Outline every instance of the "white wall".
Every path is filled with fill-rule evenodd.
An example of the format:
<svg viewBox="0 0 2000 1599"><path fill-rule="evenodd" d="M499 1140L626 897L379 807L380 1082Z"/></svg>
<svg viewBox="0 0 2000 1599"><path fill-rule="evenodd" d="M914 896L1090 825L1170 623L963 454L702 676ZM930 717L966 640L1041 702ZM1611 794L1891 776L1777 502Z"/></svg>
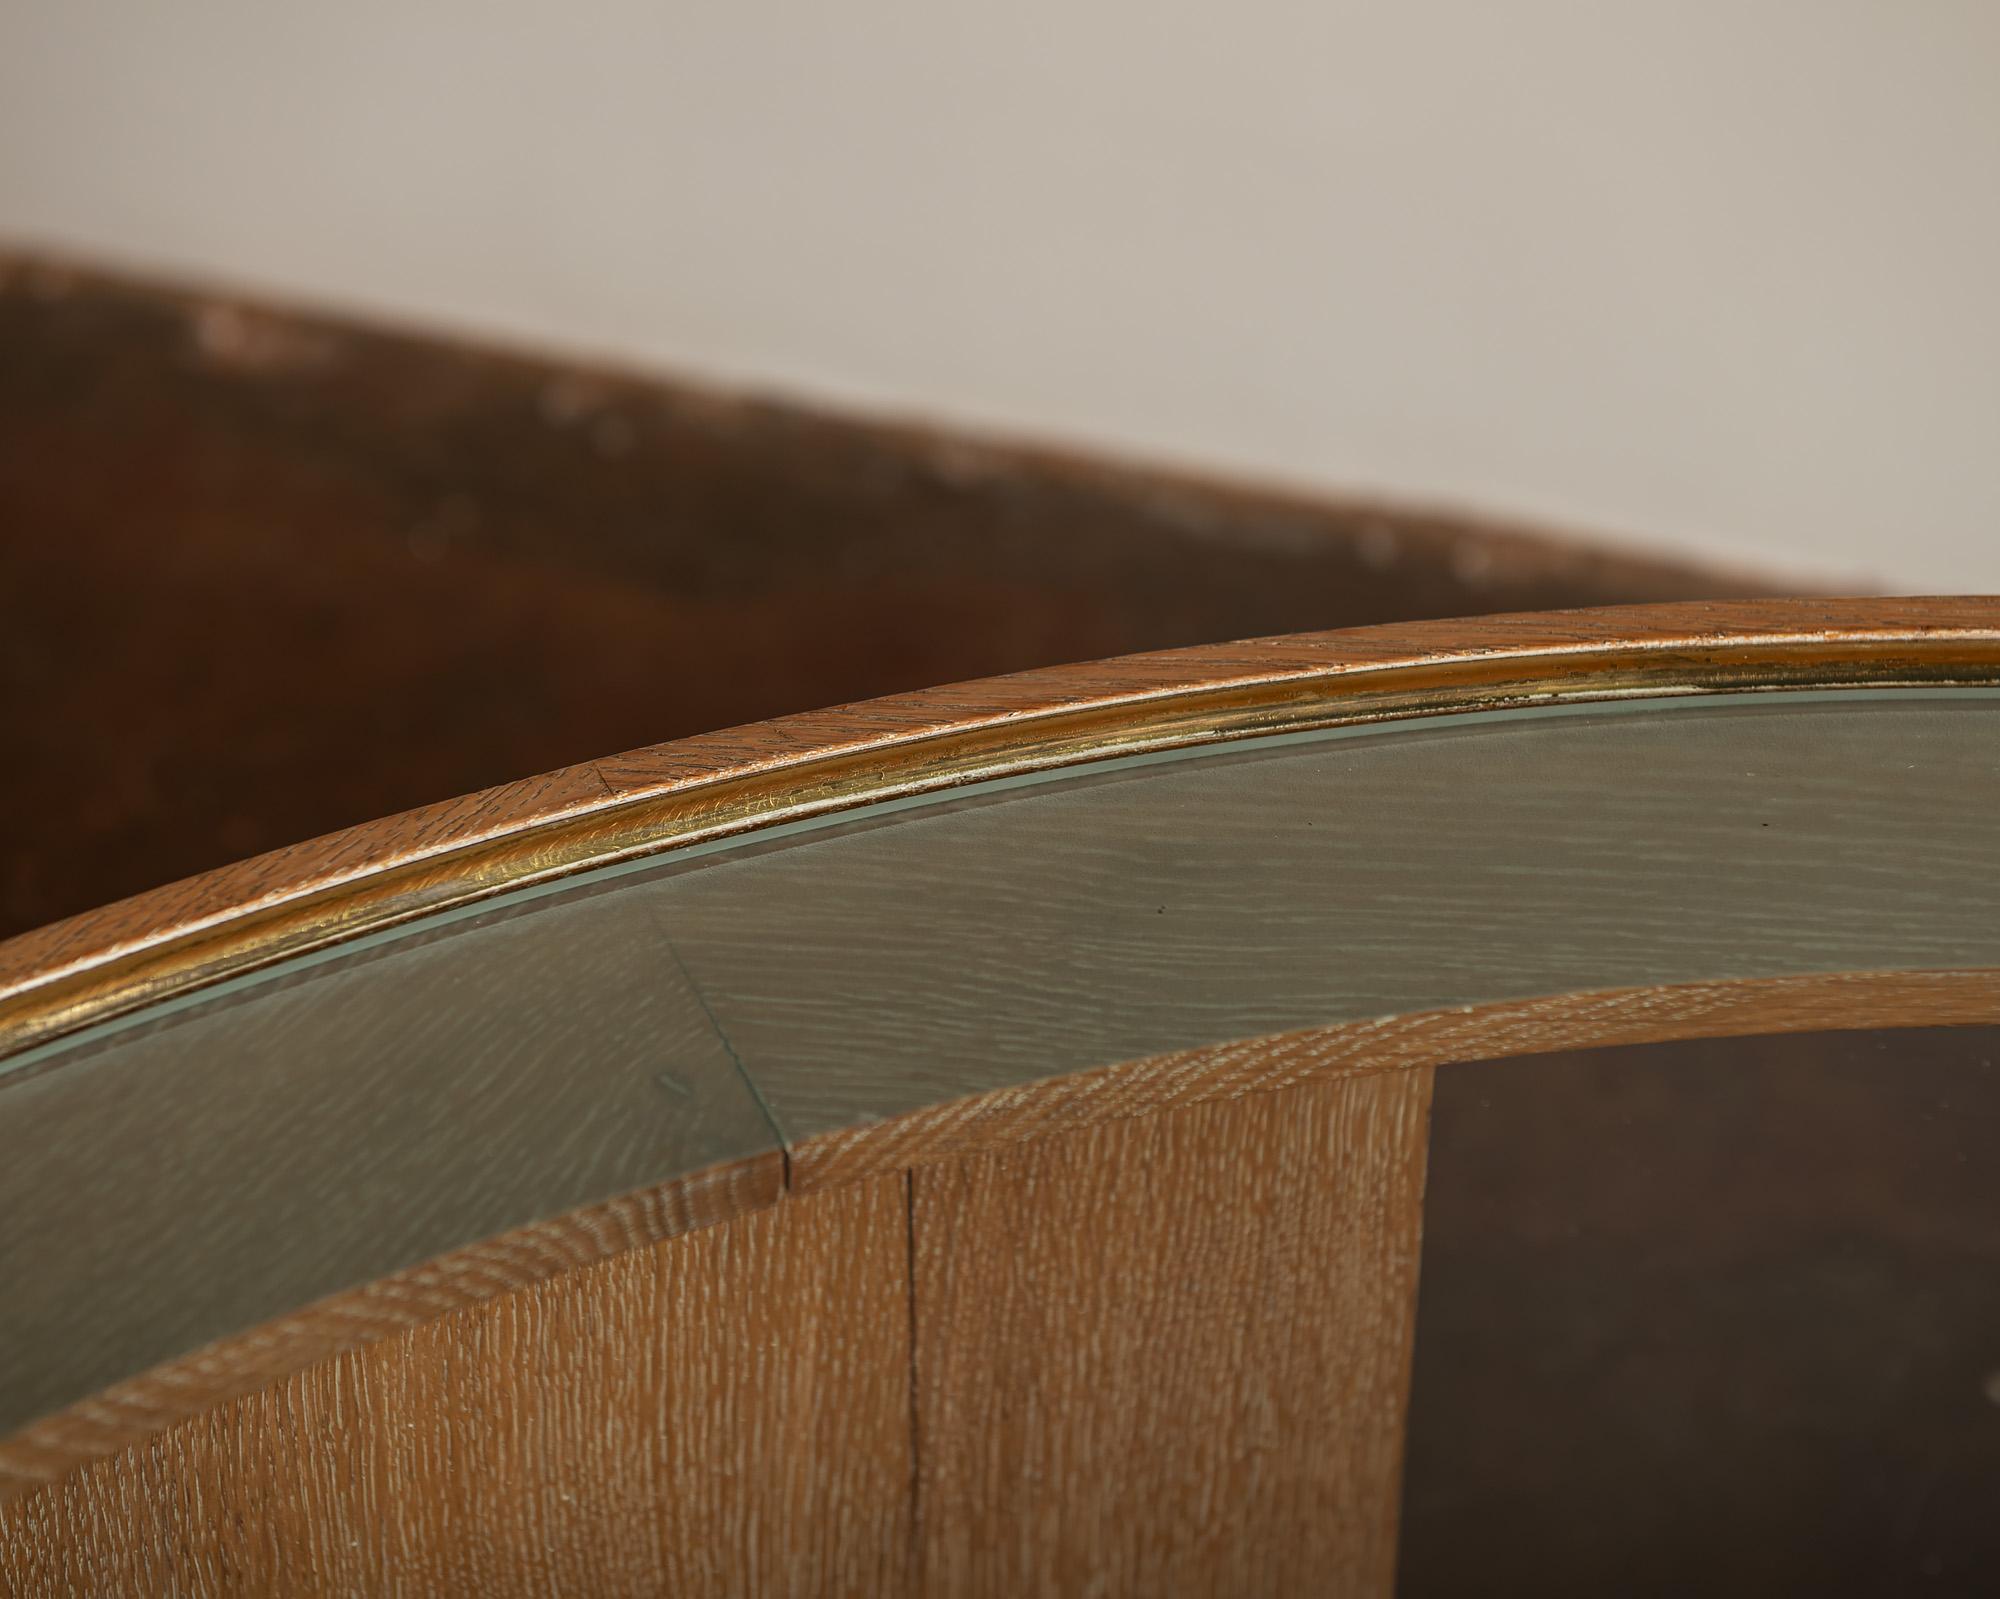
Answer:
<svg viewBox="0 0 2000 1599"><path fill-rule="evenodd" d="M1647 541L1951 591L2000 587L2000 11L1988 0L1461 0L1184 5L1156 0L849 0L836 4L317 0L0 0L0 234L669 365L1342 487L1386 489L1605 528Z"/></svg>

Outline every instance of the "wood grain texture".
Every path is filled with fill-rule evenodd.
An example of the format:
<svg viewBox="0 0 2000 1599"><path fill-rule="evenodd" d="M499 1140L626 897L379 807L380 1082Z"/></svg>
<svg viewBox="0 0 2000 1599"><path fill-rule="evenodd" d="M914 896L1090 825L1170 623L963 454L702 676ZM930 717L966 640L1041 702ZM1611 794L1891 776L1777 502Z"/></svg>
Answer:
<svg viewBox="0 0 2000 1599"><path fill-rule="evenodd" d="M432 910L601 863L879 798L1120 753L1307 727L1555 699L1813 685L1990 682L2000 678L2000 605L1987 599L1695 603L1403 625L1129 657L1095 665L1037 671L706 735L386 820L163 889L0 944L0 1049L8 1052L167 993Z"/></svg>
<svg viewBox="0 0 2000 1599"><path fill-rule="evenodd" d="M1386 1594L1390 1590L1420 1231L1430 1074L1416 1071L1153 1115L913 1174L920 1586L936 1593Z"/></svg>
<svg viewBox="0 0 2000 1599"><path fill-rule="evenodd" d="M686 959L672 1028L633 1029L620 1058L635 1069L606 1084L567 1070L572 1061L599 1059L590 1038L578 1032L555 1061L518 1059L525 1097L483 1077L489 1044L501 1063L534 1032L508 1020L507 1001L549 985L570 1019L625 1015L624 1000L637 993L663 1001L672 983L665 956L649 961L646 937L612 941L638 969L601 990L591 983L616 977L616 968L569 939L561 947L581 963L576 972L539 956L533 940L505 994L464 1008L477 1019L490 1008L503 1039L468 1050L450 1029L404 1057L404 1030L370 1041L381 1020L364 1002L353 1008L351 1045L322 1059L317 1083L334 1095L356 1136L315 1145L272 1137L250 1112L260 1096L277 1095L274 1128L288 1115L317 1121L324 1102L313 1094L292 1095L269 1066L286 1052L260 1044L239 1060L226 1041L240 1030L223 1023L223 1042L187 1056L185 1071L216 1071L208 1101L266 1178L236 1194L215 1188L208 1211L176 1207L167 1188L90 1179L92 1148L83 1137L45 1139L24 1121L7 1125L19 1148L3 1179L26 1189L6 1210L22 1265L14 1280L36 1286L9 1299L5 1315L25 1318L34 1336L16 1344L76 1355L86 1370L54 1389L14 1362L23 1397L12 1421L53 1413L54 1443L30 1448L20 1469L32 1478L126 1436L95 1418L76 1426L64 1410L165 1364L165 1378L148 1386L130 1425L149 1428L237 1390L232 1354L259 1323L282 1324L293 1314L473 1244L635 1191L707 1165L777 1147L762 1107L777 1116L777 1134L801 1149L801 1186L819 1181L809 1140L906 1111L953 1120L937 1106L975 1093L1012 1090L1025 1078L1185 1050L1296 1026L1432 1012L1458 1004L1533 1001L1551 994L1695 981L1718 969L1744 975L1809 978L1854 969L1986 965L2000 890L1993 881L1991 768L1978 741L1955 736L1959 719L1980 715L1984 699L1944 692L1956 709L1923 711L1925 764L1895 764L1890 783L1876 738L1864 726L1877 712L1794 712L1769 695L1746 711L1704 706L1662 717L1577 716L1542 720L1536 742L1571 740L1579 727L1618 724L1626 753L1611 765L1641 778L1623 787L1652 803L1678 802L1647 775L1666 768L1643 759L1648 738L1640 723L1695 725L1747 717L1758 771L1746 774L1741 748L1701 782L1704 804L1680 806L1693 817L1693 832L1671 834L1657 809L1614 813L1602 761L1574 760L1558 787L1516 797L1514 827L1485 827L1503 817L1498 784L1457 781L1389 781L1338 830L1310 836L1298 823L1329 811L1326 792L1251 813L1237 809L1228 833L1249 849L1234 860L1186 850L1184 834L1172 828L1099 826L1078 832L1086 858L1072 871L1046 850L960 850L934 880L954 884L961 901L915 895L880 869L822 880L817 900L794 884L762 900L778 921L752 926L754 905L736 879L833 848L817 843L649 881L644 891L680 896L650 907L634 924L673 928ZM1918 676L1974 670L1992 640L1969 622L1904 637L1879 617L1840 640L1774 632L1768 621L1749 626L1754 647L1722 675L1730 681L1771 668L1839 681L1844 662L1875 673L1894 660ZM253 1306L204 1297L206 1283L227 1273L178 1273L180 1257L167 1248L138 1252L153 1274L131 1273L134 1285L157 1285L99 1305L87 1275L105 1237L234 1240L246 1221L261 1225L264 1254L237 1263L236 1277L271 1296ZM178 1182L200 1163L179 1161L154 1129L174 1126L176 1102L196 1103L195 1076L138 1071L104 1111L143 1164ZM695 1120L667 1109L647 1069L670 1036L700 1043L726 1124L743 1136L734 1149L684 1149ZM611 1152L624 1175L565 1196L517 1192L515 1176L531 1172L552 1109L572 1119L575 1136L550 1141L565 1150ZM1193 871L1210 889L1175 905L1199 914L1168 917L1149 876L1130 869L1129 847L1145 843L1168 873ZM1826 741L1804 738L1783 761L1769 728L1819 718L1838 725L1848 753L1825 770L1795 758ZM1567 649L1550 645L1547 619L1537 622L1528 668L1460 652L1445 663L1492 687L1491 672L1545 671ZM1312 760L1332 771L1332 745L1442 749L1485 737L1461 730L1441 739L1378 738L1366 728L1320 746ZM467 1198L495 1202L445 1235L399 1233L436 1206ZM1075 783L1079 797L1131 797L1189 776L1163 766L1142 780ZM1585 814L1593 821L1564 840L1564 870L1550 872L1539 829L1549 815ZM386 1180L389 1196L408 1195L409 1205L346 1206L350 1168ZM1015 919L965 916L965 888L992 878L994 903L1022 906ZM0 1088L13 1108L56 1094L66 1073L54 1071ZM1165 739L1182 736L1182 723L1146 721L1159 706L1143 698L1095 708L1112 717L1133 715ZM30 1224L31 1200L42 1190L76 1211L70 1231ZM1210 770L1189 780L1212 783L1220 771L1280 773L1275 757L1176 763ZM1688 661L1685 643L1661 651L1665 681L1713 687ZM295 1159L295 1145L321 1156L314 1183L289 1183L269 1168ZM424 1115L399 1121L389 1112L405 1079L429 1094ZM294 1360L326 1353L325 1326L314 1322L307 1338L279 1341ZM1627 631L1602 648L1628 671L1646 652ZM1245 904L1245 869L1278 870L1268 894ZM781 761L758 776L782 796L802 771ZM415 979L418 1016L452 1018L452 1006L430 1006L431 985ZM276 1039L336 1035L293 1019L267 1032ZM714 900L728 923L699 926L692 907L703 894ZM983 812L968 799L922 825L937 828ZM1342 754L1340 795L1353 802L1362 768ZM190 1382L175 1364L208 1348L219 1356ZM850 863L873 834L856 825L837 842ZM1370 844L1362 828L1387 818L1407 835ZM295 1259L284 1251L288 1219L313 1246ZM81 1283L79 1292L38 1313L37 1295ZM855 931L857 907L887 889L889 899ZM281 1358L251 1361L247 1380L269 1380ZM1863 833L1828 831L1828 813L1869 825ZM498 1132L491 1145L455 1136L480 1124ZM549 1162L547 1171L589 1175L590 1162ZM1849 876L1874 888L1867 898L1842 899ZM172 1331L169 1343L140 1346L123 1337ZM1930 1014L1874 1014L1870 1022L1924 1022ZM1029 867L1054 876L1023 900ZM1609 627L1605 618L1556 620L1572 630ZM1057 803L1042 797L1012 808L1025 818ZM1920 828L1911 824L1915 797L1935 806ZM1553 770L1545 760L1514 763L1541 780ZM1326 868L1299 904L1307 864ZM1409 872L1418 857L1438 868L1422 881ZM963 960L949 956L953 939L973 938ZM1341 675L1310 674L1314 696ZM1653 887L1644 901L1631 891L1637 872ZM301 1279L292 1270L318 1263L329 1271ZM877 781L876 751L856 759ZM1294 861L1272 842L1281 836L1301 851ZM345 1240L363 1251L316 1256ZM1411 892L1423 886L1423 917L1414 917ZM377 1324L371 1310L354 1335L368 1337ZM830 902L839 915L827 923L814 904ZM395 1136L377 1136L373 1124L382 1117ZM792 946L807 934L812 961ZM1565 897L1573 891L1591 896L1586 908ZM1181 1073L1171 1067L1157 1075L1171 1085ZM85 1329L52 1341L49 1329ZM43 1183L52 1170L78 1180ZM1827 870L1835 858L1852 868L1847 874ZM406 958L382 955L383 971ZM1018 1112L1023 1127L1041 1112ZM394 1067L388 1082L369 1075Z"/></svg>
<svg viewBox="0 0 2000 1599"><path fill-rule="evenodd" d="M1005 1149L1011 1145L1136 1117L1328 1080L1553 1051L1693 1038L1818 1032L1831 1029L2000 1024L2000 970L1906 973L1857 973L1566 995L1379 1019L1209 1047L1001 1090L807 1140L789 1154L792 1191L805 1192ZM231 1398L281 1380L313 1362L399 1332L467 1302L527 1285L594 1258L775 1203L782 1192L781 1160L775 1154L686 1180L507 1236L284 1316L111 1386L85 1403L67 1407L0 1441L0 1500L39 1484Z"/></svg>
<svg viewBox="0 0 2000 1599"><path fill-rule="evenodd" d="M650 901L788 1144L1038 1079L1271 1033L1555 994L1822 973L2000 967L2000 698L1948 688L1911 699L1818 702L1762 694L1354 729L1254 750L1224 750L953 797L622 880Z"/></svg>
<svg viewBox="0 0 2000 1599"><path fill-rule="evenodd" d="M0 1588L10 1593L251 1594L274 1592L529 1595L896 1593L904 1590L910 1536L906 1206L902 1182L894 1178L788 1204L594 1264L312 1368L0 1509Z"/></svg>
<svg viewBox="0 0 2000 1599"><path fill-rule="evenodd" d="M332 1011L233 1024L220 1009L207 1045L127 1071L101 1113L177 1182L199 1170L149 1134L217 1106L250 1144L205 1190L214 1226L180 1227L182 1207L89 1167L90 1079L78 1078L68 1139L44 1139L25 1116L0 1128L25 1154L1 1170L24 1190L0 1231L25 1283L67 1285L54 1311L37 1317L32 1293L4 1310L38 1332L17 1347L59 1357L70 1386L49 1393L21 1361L8 1380L51 1408L426 1256L408 1227L465 1199L514 1205L427 1247L447 1249L565 1209L549 1182L590 1175L579 1154L614 1153L625 1179L568 1198L582 1204L673 1175L704 1104L662 1096L653 1069L686 1049L746 1137L788 1140L803 1188L847 1160L921 1161L924 1136L1004 1139L1074 1114L1120 1113L1119 1085L1155 1083L1161 1102L1281 1085L1293 1048L1231 1053L1230 1041L1348 1022L1355 1031L1312 1038L1303 1069L1323 1072L1501 1052L1462 1007L1493 1004L1521 1042L1603 1042L1648 1027L1755 1024L1756 1004L1711 977L1801 979L1766 1026L1826 1026L1812 983L1870 1023L1938 1021L1940 1005L1979 1003L1979 976L1853 986L1838 973L2000 966L2000 867L1990 697L1950 689L1864 705L1694 699L1635 715L1601 711L1341 736L953 800L527 902L515 928L566 917L555 945L526 935L518 973L469 962L487 1000L458 1016L440 1005L454 940L487 939L493 908L401 956L384 943L355 969L394 975L419 956L444 964L404 979L397 1008L342 989ZM260 1142L255 1094L277 1094L271 1127L330 1101L286 1092L285 1071L321 1037L332 1045L313 1076L362 1136L311 1147L329 1204L286 1210L298 1186L266 1169L297 1137ZM292 1233L315 1244L409 1245L396 1256L299 1289L281 1247ZM211 1318L192 1336L83 1373L73 1368L136 1309L148 1334L194 1312ZM114 1261L127 1240L159 1239L113 1277L155 1287L118 1297L65 1236ZM61 1089L70 1070L52 1057L0 1100ZM79 1195L124 1225L61 1228ZM242 1236L248 1216L268 1247L256 1259L213 1246ZM386 1169L401 1188L346 1189L346 1175ZM1064 1074L1137 1058L1151 1067L1070 1081ZM1053 1075L1046 1100L1010 1092ZM591 907L621 912L600 938ZM1654 1004L1656 987L1708 983Z"/></svg>
<svg viewBox="0 0 2000 1599"><path fill-rule="evenodd" d="M0 1503L240 1397L273 1387L335 1357L378 1361L395 1358L382 1342L462 1308L561 1278L567 1272L774 1205L783 1194L783 1157L776 1152L691 1175L522 1228L362 1284L159 1363L0 1437ZM130 1301L115 1281L107 1296L121 1307ZM94 1331L85 1323L75 1336L86 1340ZM177 1308L170 1297L160 1306L164 1315Z"/></svg>
<svg viewBox="0 0 2000 1599"><path fill-rule="evenodd" d="M1314 1081L1551 1052L1691 1039L1760 1036L1847 1029L1979 1026L2000 1023L2000 968L1952 971L1835 973L1564 994L1383 1017L1181 1051L940 1103L881 1122L859 1124L803 1140L790 1149L790 1177L794 1192L839 1185L883 1172L955 1160L1072 1130Z"/></svg>
<svg viewBox="0 0 2000 1599"><path fill-rule="evenodd" d="M643 906L601 895L476 917L381 948L352 950L140 1023L0 1085L0 1349L0 1436L113 1388L125 1399L85 1406L91 1416L156 1425L160 1405L185 1400L187 1368L220 1376L249 1346L266 1381L276 1361L309 1359L464 1297L531 1279L774 1194L782 1159L771 1124ZM98 1443L103 1425L54 1429Z"/></svg>

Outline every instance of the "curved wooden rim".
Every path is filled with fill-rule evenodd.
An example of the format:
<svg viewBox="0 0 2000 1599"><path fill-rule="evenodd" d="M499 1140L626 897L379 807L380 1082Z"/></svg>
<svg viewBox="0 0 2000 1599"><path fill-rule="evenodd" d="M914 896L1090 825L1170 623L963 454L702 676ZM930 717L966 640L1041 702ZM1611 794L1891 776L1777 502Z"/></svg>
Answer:
<svg viewBox="0 0 2000 1599"><path fill-rule="evenodd" d="M951 1159L1107 1121L1284 1088L1320 1076L1351 1076L1552 1052L1697 1039L1918 1026L1983 1025L2000 1021L2000 968L1834 973L1593 990L1394 1014L1211 1045L1116 1064L928 1106L879 1122L857 1124L803 1140L789 1148L788 1190L802 1192Z"/></svg>
<svg viewBox="0 0 2000 1599"><path fill-rule="evenodd" d="M1044 670L782 719L607 758L375 822L178 883L0 944L0 1057L244 971L440 910L621 860L900 795L1111 756L1376 720L1614 697L1795 688L2000 682L2000 600L1972 598L1756 601L1645 606L1409 624L1196 648Z"/></svg>
<svg viewBox="0 0 2000 1599"><path fill-rule="evenodd" d="M0 1502L315 1364L462 1308L622 1252L783 1202L789 1196L1109 1121L1291 1086L1315 1078L1366 1075L1547 1052L1684 1039L1895 1027L2000 1024L2000 968L1915 972L1860 972L1593 991L1401 1014L1207 1046L989 1093L807 1140L792 1149L786 1177L777 1152L703 1171L491 1239L311 1305L132 1377L0 1438Z"/></svg>
<svg viewBox="0 0 2000 1599"><path fill-rule="evenodd" d="M521 885L688 843L897 795L1112 755L1348 723L1574 700L1770 689L2000 682L2000 602L1963 600L1806 602L1650 607L1393 627L1177 652L1031 674L795 718L606 760L353 830L150 894L0 946L0 1034L10 1049L322 944ZM1573 993L1388 1016L1138 1060L923 1108L878 1123L841 1129L513 1231L300 1309L123 1381L0 1440L0 1495L25 1489L306 1366L492 1295L810 1191L1113 1119L1282 1088L1312 1078L1428 1067L1452 1061L1692 1037L2000 1022L2000 969L1795 976Z"/></svg>

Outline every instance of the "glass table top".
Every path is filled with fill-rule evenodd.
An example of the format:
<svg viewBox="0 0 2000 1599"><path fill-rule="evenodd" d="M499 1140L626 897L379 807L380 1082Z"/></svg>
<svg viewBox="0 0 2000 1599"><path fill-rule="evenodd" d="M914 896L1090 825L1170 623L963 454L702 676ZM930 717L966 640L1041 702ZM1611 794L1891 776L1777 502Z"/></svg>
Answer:
<svg viewBox="0 0 2000 1599"><path fill-rule="evenodd" d="M0 1430L288 1309L520 1226L673 1177L975 1093L1177 1050L1332 1023L1547 994L1828 972L2000 966L2000 697L1960 688L1650 699L1380 724L1138 757L899 800L571 878L291 961L17 1056L0 1076L0 1277L23 1287L0 1302Z"/></svg>

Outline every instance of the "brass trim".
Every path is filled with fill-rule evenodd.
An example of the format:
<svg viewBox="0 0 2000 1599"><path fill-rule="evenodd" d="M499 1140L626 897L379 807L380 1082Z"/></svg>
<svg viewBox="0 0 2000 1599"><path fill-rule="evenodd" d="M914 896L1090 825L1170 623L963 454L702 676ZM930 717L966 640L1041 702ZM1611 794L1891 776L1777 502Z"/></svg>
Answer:
<svg viewBox="0 0 2000 1599"><path fill-rule="evenodd" d="M0 997L0 1060L151 1004L413 919L629 859L893 798L1113 757L1365 723L1614 699L1835 689L2000 685L2000 629L1947 627L1808 632L1519 648L1377 664L1349 660L1255 678L1120 693L977 721L911 731L855 752L811 755L608 797L599 804L269 901L257 901L45 971Z"/></svg>

